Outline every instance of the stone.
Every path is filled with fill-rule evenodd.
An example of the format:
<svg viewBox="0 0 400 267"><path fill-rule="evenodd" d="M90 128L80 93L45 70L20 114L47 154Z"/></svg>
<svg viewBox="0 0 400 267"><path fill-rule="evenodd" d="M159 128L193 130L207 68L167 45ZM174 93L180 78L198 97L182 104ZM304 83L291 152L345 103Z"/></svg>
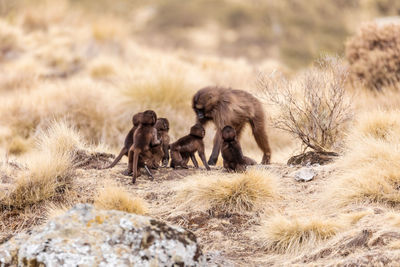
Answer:
<svg viewBox="0 0 400 267"><path fill-rule="evenodd" d="M49 221L46 225L37 228L29 232L19 234L0 246L0 266L86 266L206 266L206 261L193 233L180 227L170 226L160 221L148 217L111 210L98 210L88 204L78 204L66 213Z"/></svg>
<svg viewBox="0 0 400 267"><path fill-rule="evenodd" d="M297 171L293 174L295 180L300 182L304 182L311 181L316 175L316 173L314 169L308 167L304 167Z"/></svg>

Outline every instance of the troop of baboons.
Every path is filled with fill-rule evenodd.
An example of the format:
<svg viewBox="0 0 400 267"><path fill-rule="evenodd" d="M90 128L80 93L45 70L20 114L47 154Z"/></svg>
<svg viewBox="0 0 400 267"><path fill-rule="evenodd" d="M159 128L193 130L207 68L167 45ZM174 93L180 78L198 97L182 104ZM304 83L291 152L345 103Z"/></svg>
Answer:
<svg viewBox="0 0 400 267"><path fill-rule="evenodd" d="M271 153L265 127L265 116L260 101L248 92L219 87L206 87L201 89L193 96L192 107L196 115L196 123L190 129L190 133L171 144L169 134L169 121L165 118L158 118L154 110L148 110L135 114L132 119L133 126L126 136L123 148L115 159L107 168L112 168L119 162L124 155L128 157L128 169L124 171L124 175L132 175L132 182L136 183L136 178L141 175L139 168L144 168L152 180L154 177L149 169L157 169L161 162L163 167L167 167L169 160L171 168L188 168L187 164L190 158L195 168L200 168L194 154L197 152L205 168L210 171L209 165L216 165L220 150L222 155L224 168L228 171L241 172L245 170L246 166L257 164L254 160L243 155L239 140L243 129L246 123L250 124L256 143L263 152L261 164L270 164ZM209 122L213 122L217 128L214 138L214 144L210 158L207 163L205 152L204 140L205 132L204 126Z"/></svg>

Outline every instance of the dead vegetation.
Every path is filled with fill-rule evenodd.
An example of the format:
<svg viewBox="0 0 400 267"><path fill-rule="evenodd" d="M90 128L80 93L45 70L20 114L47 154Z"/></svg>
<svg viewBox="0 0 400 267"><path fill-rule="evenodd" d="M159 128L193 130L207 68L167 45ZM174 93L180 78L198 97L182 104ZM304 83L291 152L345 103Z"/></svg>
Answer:
<svg viewBox="0 0 400 267"><path fill-rule="evenodd" d="M351 112L350 99L346 93L345 86L348 73L347 68L342 64L338 58L326 58L317 62L315 67L308 70L295 80L291 81L273 73L269 75L260 76L259 87L269 103L277 106L279 110L279 115L273 119L273 123L274 127L288 132L295 137L300 139L304 147L304 151L308 148L318 152L327 152L337 150L338 145L342 138L346 125L351 118Z"/></svg>
<svg viewBox="0 0 400 267"><path fill-rule="evenodd" d="M376 23L370 23L363 26L358 33L347 42L346 47L346 57L350 65L351 78L354 83L360 83L370 90L376 90L380 91L388 88L397 89L400 81L400 66L399 62L400 54L400 24L396 23L380 25Z"/></svg>

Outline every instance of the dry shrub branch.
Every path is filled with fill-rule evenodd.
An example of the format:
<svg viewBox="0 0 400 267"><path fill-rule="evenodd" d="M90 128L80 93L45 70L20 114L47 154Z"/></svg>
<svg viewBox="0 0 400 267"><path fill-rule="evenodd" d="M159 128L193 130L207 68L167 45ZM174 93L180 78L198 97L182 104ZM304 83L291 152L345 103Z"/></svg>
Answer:
<svg viewBox="0 0 400 267"><path fill-rule="evenodd" d="M317 62L315 66L311 68L292 81L287 79L280 75L260 75L259 84L258 86L266 100L279 108L279 114L273 121L274 127L288 132L301 140L305 150L308 148L320 152L327 152L333 150L342 136L344 127L351 117L351 111L350 102L345 91L345 84L348 74L347 68L336 58L326 58Z"/></svg>

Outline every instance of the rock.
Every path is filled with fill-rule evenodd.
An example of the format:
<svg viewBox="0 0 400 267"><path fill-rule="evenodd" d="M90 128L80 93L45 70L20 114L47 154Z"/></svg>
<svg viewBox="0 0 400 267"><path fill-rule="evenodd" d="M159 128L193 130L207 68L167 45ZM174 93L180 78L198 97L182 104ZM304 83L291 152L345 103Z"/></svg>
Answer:
<svg viewBox="0 0 400 267"><path fill-rule="evenodd" d="M304 182L311 181L316 175L316 173L314 169L306 167L307 168L302 168L294 173L293 175L295 180L300 182Z"/></svg>
<svg viewBox="0 0 400 267"><path fill-rule="evenodd" d="M305 153L298 155L292 157L288 160L287 165L298 165L307 166L316 164L323 165L327 164L331 162L337 158L338 154L334 152L322 152L310 151Z"/></svg>
<svg viewBox="0 0 400 267"><path fill-rule="evenodd" d="M148 217L111 210L96 210L93 206L86 204L79 204L61 216L53 219L45 225L30 232L19 234L0 246L0 266L16 265L21 266L134 266L205 266L205 259L193 233L178 227L169 226L162 222Z"/></svg>

